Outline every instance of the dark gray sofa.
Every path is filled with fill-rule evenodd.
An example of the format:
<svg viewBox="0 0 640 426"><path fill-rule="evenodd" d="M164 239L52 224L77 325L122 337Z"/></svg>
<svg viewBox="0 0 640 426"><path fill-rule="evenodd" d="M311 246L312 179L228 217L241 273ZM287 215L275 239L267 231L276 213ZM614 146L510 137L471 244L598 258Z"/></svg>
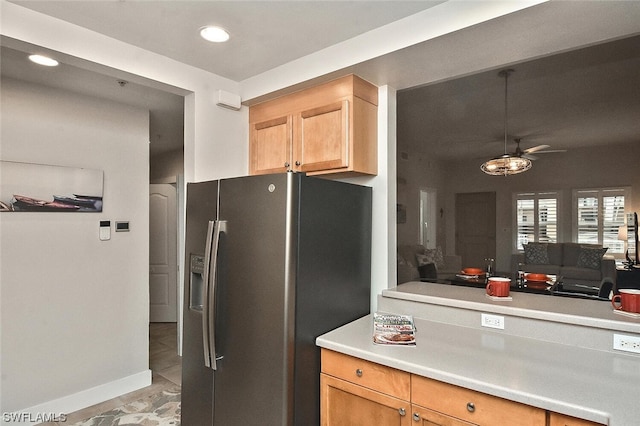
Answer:
<svg viewBox="0 0 640 426"><path fill-rule="evenodd" d="M565 288L576 290L587 287L593 288L596 294L604 282L612 283L615 289L616 277L616 269L614 257L605 255L606 249L598 245L571 243L530 243L525 245L524 253L512 254L511 269L515 276L521 263L523 272L550 274L562 277L562 282Z"/></svg>

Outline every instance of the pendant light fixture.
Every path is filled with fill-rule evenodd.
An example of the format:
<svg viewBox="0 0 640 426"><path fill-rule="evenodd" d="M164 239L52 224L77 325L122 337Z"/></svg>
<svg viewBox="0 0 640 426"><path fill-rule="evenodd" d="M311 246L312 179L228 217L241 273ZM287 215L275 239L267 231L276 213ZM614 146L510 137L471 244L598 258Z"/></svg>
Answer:
<svg viewBox="0 0 640 426"><path fill-rule="evenodd" d="M511 155L507 153L508 125L508 77L515 70L511 69L507 69L499 72L499 77L504 77L505 81L504 102L505 106L504 111L504 154L500 156L487 161L481 165L481 170L490 175L498 175L507 176L521 173L530 169L532 164L529 159L516 155Z"/></svg>

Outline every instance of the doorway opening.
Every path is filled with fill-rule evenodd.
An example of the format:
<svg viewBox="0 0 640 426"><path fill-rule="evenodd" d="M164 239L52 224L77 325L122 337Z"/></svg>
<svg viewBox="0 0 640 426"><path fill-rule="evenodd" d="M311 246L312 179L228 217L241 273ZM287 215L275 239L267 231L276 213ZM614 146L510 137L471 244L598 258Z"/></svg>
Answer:
<svg viewBox="0 0 640 426"><path fill-rule="evenodd" d="M432 249L436 248L437 228L437 216L436 212L437 200L437 190L428 188L420 190L420 244L428 249Z"/></svg>

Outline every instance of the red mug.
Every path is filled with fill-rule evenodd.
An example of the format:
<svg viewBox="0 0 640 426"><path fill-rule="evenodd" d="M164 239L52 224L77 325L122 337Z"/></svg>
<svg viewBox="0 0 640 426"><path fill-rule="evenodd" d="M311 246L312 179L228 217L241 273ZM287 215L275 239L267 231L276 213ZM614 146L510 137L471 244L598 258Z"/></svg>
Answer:
<svg viewBox="0 0 640 426"><path fill-rule="evenodd" d="M620 289L618 294L614 295L611 301L614 309L634 313L640 313L640 289ZM616 302L621 303L617 306Z"/></svg>
<svg viewBox="0 0 640 426"><path fill-rule="evenodd" d="M505 297L509 296L510 286L511 281L509 278L497 277L491 277L488 281L486 288L486 292L489 296L500 297Z"/></svg>

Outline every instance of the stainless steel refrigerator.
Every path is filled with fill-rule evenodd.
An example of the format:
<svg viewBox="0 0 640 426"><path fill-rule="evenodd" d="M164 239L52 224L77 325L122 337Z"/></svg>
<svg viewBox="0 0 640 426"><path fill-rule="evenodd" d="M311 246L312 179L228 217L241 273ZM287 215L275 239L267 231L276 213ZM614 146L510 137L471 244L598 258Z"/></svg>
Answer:
<svg viewBox="0 0 640 426"><path fill-rule="evenodd" d="M272 426L311 426L319 424L319 389L320 355L314 341L317 336L369 313L371 254L371 188L294 173L282 173L189 184L187 188L186 263L183 360L182 379L182 426L234 426L250 423Z"/></svg>

